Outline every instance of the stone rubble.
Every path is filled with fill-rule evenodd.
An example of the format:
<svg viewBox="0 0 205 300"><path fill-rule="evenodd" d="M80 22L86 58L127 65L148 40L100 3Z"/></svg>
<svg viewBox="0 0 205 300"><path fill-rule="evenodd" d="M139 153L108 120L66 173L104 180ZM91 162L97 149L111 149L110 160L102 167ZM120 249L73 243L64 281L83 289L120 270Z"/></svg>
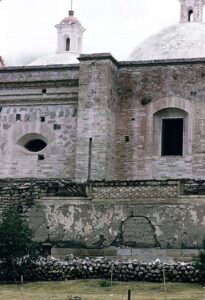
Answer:
<svg viewBox="0 0 205 300"><path fill-rule="evenodd" d="M107 279L111 278L111 272L114 280L119 281L138 281L161 282L163 279L163 272L165 275L166 281L177 282L200 282L200 272L196 264L197 263L184 263L180 262L173 264L168 264L162 263L158 260L149 263L141 262L137 260L133 260L121 261L117 259L112 259L104 257L92 258L87 257L85 258L75 258L69 257L63 261L52 257L50 258L41 258L37 261L32 263L28 266L21 268L24 270L23 275L25 281L55 281L81 279L101 279L99 278Z"/></svg>

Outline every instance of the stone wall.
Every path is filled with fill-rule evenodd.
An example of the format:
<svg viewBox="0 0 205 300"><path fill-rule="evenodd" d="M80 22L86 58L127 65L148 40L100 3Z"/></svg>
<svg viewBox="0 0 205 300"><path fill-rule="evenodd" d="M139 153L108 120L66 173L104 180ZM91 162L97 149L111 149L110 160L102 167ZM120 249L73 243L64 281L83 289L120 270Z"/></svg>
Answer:
<svg viewBox="0 0 205 300"><path fill-rule="evenodd" d="M158 260L156 262L152 262L147 263L135 260L121 261L116 259L102 258L92 258L86 257L85 259L73 258L62 261L57 259L48 259L42 258L37 261L29 265L25 264L23 267L23 271L19 272L17 268L19 280L22 273L25 281L47 281L51 280L53 281L83 279L89 279L93 278L98 279L106 279L110 280L112 274L113 281L139 281L162 282L165 275L166 281L177 282L199 282L201 278L200 271L196 264L192 263L187 264L178 262L170 265L162 263ZM0 280L5 280L7 276L2 265L0 270L1 270Z"/></svg>
<svg viewBox="0 0 205 300"><path fill-rule="evenodd" d="M204 85L204 60L185 60L156 62L128 63L119 64L118 83L119 104L117 108L116 145L115 164L116 168L115 173L115 178L120 179L146 179L185 178L204 178L205 174L204 137L204 110L205 112L204 99L205 92ZM167 118L177 118L176 111L181 112L184 116L184 123L183 156L161 156L161 124L163 116L159 114L164 110L168 111Z"/></svg>
<svg viewBox="0 0 205 300"><path fill-rule="evenodd" d="M36 177L40 178L59 177L63 177L74 178L75 174L75 162L77 114L77 106L74 104L67 105L13 106L2 106L0 114L0 150L1 148L0 162L1 166L0 171L0 177L5 178L10 177L14 178L23 177ZM47 146L43 150L36 152L29 151L24 146L24 144L35 139L40 139L46 141Z"/></svg>
<svg viewBox="0 0 205 300"><path fill-rule="evenodd" d="M110 55L102 55L100 58L94 55L86 55L80 57L79 84L78 119L76 158L76 180L83 180L91 179L96 180L108 180L114 177L115 130L116 109L117 103L117 96L115 86L117 68Z"/></svg>
<svg viewBox="0 0 205 300"><path fill-rule="evenodd" d="M59 177L75 178L76 133L77 129L78 70L79 68L75 66L51 66L49 67L33 67L5 68L0 70L0 126L1 130L0 137L0 162L1 166L0 173L0 178L5 178L9 177L14 178L34 177L42 178ZM41 139L48 145L41 151L34 152L30 151L24 147L25 143L34 139Z"/></svg>
<svg viewBox="0 0 205 300"><path fill-rule="evenodd" d="M28 216L29 212L32 207L36 205L36 202L44 197L49 197L53 196L58 197L87 197L86 186L85 184L76 184L67 179L54 179L50 180L42 179L43 180L35 179L7 179L3 180L0 180L0 200L1 204L0 209L0 214L10 205L14 205L23 215Z"/></svg>
<svg viewBox="0 0 205 300"><path fill-rule="evenodd" d="M187 249L200 249L205 236L204 232L205 220L204 210L205 204L205 183L201 181L188 180L178 181L122 181L80 183L76 183L65 179L51 179L47 180L33 179L0 180L0 189L1 211L10 204L15 205L28 220L35 233L35 239L42 242L48 242L56 247L101 249L113 247L122 248L128 247L133 248Z"/></svg>

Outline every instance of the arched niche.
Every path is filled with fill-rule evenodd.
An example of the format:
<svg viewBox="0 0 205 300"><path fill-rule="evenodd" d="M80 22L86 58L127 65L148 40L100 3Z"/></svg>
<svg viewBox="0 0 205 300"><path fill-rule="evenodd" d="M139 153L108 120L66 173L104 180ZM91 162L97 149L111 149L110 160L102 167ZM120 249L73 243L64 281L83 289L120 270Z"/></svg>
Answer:
<svg viewBox="0 0 205 300"><path fill-rule="evenodd" d="M169 107L169 108L161 109L154 114L153 122L154 122L153 130L154 146L154 151L155 155L162 156L182 156L186 155L187 151L188 124L188 113L182 109Z"/></svg>
<svg viewBox="0 0 205 300"><path fill-rule="evenodd" d="M147 122L146 131L146 152L148 155L161 156L162 152L161 151L162 143L161 145L162 133L162 122L163 118L172 119L173 118L183 119L183 156L190 155L192 154L193 129L195 121L195 117L193 104L188 100L183 98L177 97L166 97L168 98L163 98L155 101L149 104L146 109L146 124Z"/></svg>

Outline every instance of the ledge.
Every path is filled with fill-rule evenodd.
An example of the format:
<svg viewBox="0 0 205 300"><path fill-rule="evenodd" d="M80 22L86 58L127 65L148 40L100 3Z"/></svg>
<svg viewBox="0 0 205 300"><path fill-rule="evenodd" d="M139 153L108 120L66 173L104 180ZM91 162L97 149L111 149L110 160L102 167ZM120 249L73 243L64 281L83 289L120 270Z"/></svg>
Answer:
<svg viewBox="0 0 205 300"><path fill-rule="evenodd" d="M195 64L205 63L205 58L187 58L185 59L171 59L157 60L153 60L143 61L145 60L139 61L119 61L118 64L119 68L127 67L131 67L154 66L175 65Z"/></svg>
<svg viewBox="0 0 205 300"><path fill-rule="evenodd" d="M77 59L81 62L82 61L90 61L97 60L95 61L107 60L107 59L112 61L117 67L118 65L118 61L109 53L95 53L91 54L81 54L79 58Z"/></svg>
<svg viewBox="0 0 205 300"><path fill-rule="evenodd" d="M78 70L79 68L79 64L57 64L55 65L48 65L30 66L12 66L0 68L0 73L14 72L31 71L45 71L60 70L60 69L67 70L65 69L74 70Z"/></svg>

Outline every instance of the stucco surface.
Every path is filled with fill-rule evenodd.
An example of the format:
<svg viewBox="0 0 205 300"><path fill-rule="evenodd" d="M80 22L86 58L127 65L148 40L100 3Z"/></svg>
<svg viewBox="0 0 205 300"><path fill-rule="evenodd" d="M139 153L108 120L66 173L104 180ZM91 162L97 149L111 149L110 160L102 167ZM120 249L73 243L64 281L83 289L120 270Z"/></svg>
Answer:
<svg viewBox="0 0 205 300"><path fill-rule="evenodd" d="M137 61L152 60L168 59L187 58L194 58L205 57L205 23L200 23L188 22L186 23L180 23L169 27L164 29L158 33L149 37L135 48L131 54L129 60Z"/></svg>

